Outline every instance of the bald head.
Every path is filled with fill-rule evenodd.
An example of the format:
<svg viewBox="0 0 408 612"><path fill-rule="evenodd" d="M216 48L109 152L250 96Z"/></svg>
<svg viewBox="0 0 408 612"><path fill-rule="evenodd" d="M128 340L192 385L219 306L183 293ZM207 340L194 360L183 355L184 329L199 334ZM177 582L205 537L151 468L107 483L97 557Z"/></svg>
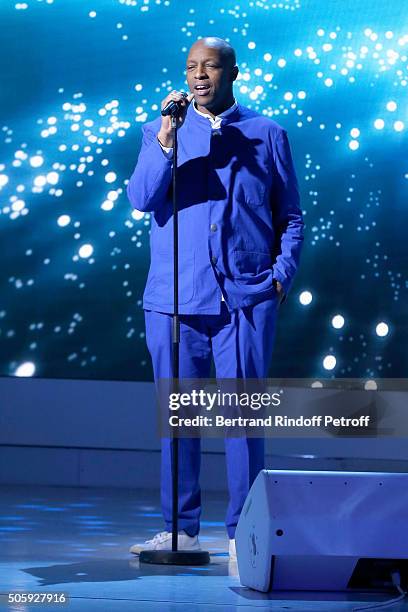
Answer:
<svg viewBox="0 0 408 612"><path fill-rule="evenodd" d="M205 37L194 43L189 51L187 61L187 80L190 90L194 95L196 105L199 110L214 116L224 111L234 103L233 84L237 77L238 71L235 52L232 46L226 41L217 37Z"/></svg>
<svg viewBox="0 0 408 612"><path fill-rule="evenodd" d="M204 46L218 50L219 53L226 65L228 65L231 67L235 66L236 62L236 54L234 49L228 42L221 38L217 37L206 37L201 39L200 39L195 43L191 47L190 51L197 46Z"/></svg>

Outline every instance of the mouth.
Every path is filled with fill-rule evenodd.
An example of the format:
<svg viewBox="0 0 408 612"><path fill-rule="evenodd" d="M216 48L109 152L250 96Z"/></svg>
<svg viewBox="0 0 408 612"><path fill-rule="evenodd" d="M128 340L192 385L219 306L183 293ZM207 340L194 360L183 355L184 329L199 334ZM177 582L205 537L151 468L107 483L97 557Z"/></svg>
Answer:
<svg viewBox="0 0 408 612"><path fill-rule="evenodd" d="M211 88L209 84L197 84L194 88L196 95L201 96L205 96L209 94Z"/></svg>

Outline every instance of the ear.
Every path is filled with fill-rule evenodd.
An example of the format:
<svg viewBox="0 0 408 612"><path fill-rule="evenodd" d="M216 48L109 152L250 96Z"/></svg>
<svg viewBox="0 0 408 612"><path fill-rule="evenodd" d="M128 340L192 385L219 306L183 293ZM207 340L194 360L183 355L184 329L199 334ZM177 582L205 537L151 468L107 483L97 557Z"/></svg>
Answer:
<svg viewBox="0 0 408 612"><path fill-rule="evenodd" d="M231 80L232 82L236 80L239 72L238 66L236 65L232 68L231 73Z"/></svg>

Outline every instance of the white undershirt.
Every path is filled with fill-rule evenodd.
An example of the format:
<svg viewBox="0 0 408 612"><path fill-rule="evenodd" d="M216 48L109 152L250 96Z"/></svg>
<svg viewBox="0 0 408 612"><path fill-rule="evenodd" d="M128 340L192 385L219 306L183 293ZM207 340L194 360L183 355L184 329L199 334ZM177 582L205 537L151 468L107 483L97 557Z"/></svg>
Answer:
<svg viewBox="0 0 408 612"><path fill-rule="evenodd" d="M209 114L204 113L198 110L195 103L194 99L192 103L194 109L196 113L208 119L211 124L213 129L219 129L222 123L222 119L227 116L234 111L237 107L237 102L234 98L234 102L231 107L230 107L219 115L213 117Z"/></svg>

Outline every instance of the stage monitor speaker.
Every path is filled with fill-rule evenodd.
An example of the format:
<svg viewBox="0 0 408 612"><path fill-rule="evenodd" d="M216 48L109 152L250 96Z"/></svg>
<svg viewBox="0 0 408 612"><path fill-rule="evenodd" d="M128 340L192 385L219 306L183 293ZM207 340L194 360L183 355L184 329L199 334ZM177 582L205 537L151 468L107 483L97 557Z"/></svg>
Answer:
<svg viewBox="0 0 408 612"><path fill-rule="evenodd" d="M407 582L408 554L408 474L398 473L262 470L254 481L244 505L236 531L236 542L238 569L242 585L264 592L271 590L344 590L356 588L386 588L391 585L390 572L397 568L403 581Z"/></svg>

